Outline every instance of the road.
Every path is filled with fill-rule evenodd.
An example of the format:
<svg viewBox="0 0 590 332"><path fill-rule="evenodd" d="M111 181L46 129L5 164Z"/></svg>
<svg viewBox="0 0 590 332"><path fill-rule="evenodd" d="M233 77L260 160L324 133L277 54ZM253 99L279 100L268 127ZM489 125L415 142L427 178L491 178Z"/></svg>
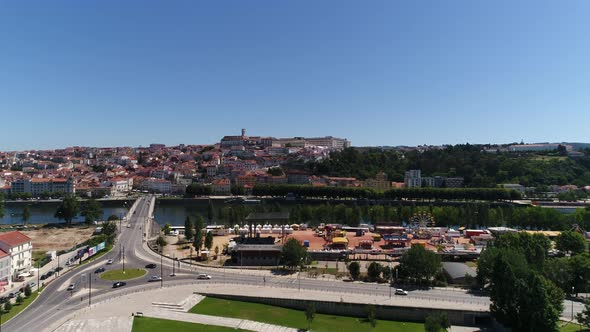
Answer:
<svg viewBox="0 0 590 332"><path fill-rule="evenodd" d="M1 326L3 331L42 331L71 313L89 305L89 294L94 302L128 292L160 287L164 284L168 285L194 283L221 282L233 285L242 284L300 289L320 290L345 294L368 294L385 297L390 296L391 286L363 283L347 283L340 281L303 278L299 279L292 276L273 276L264 271L238 270L199 267L182 264L175 268L176 276L170 276L173 270L171 259L164 258L160 265L161 257L147 248L144 235L147 223L150 222L152 196L145 196L138 199L131 209L127 218L128 226L123 222L117 243L109 253L92 262L72 270L51 282L39 296L37 300L19 315ZM467 305L476 309L484 310L489 307L489 298L471 295L461 291L432 289L430 290L412 290L405 299L410 302L414 299L431 300L434 305L438 302L455 303L459 305ZM128 281L126 286L116 289L112 289L112 282L102 280L93 272L99 267L104 266L107 270L121 268L144 268L147 263L155 263L158 268L149 270L145 277ZM212 276L212 281L196 280L197 273L206 273ZM162 275L163 282L146 282L151 275ZM73 293L66 290L70 283L76 283L76 289ZM580 311L582 307L578 302L575 306L575 311ZM106 265L107 259L113 259L113 265ZM570 308L568 301L565 308Z"/></svg>

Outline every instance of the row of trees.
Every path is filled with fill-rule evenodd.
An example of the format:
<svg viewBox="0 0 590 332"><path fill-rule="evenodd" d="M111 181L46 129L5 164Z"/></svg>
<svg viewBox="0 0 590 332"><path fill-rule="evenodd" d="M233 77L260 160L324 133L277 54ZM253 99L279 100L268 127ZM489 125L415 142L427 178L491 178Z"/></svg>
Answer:
<svg viewBox="0 0 590 332"><path fill-rule="evenodd" d="M400 200L404 199L453 200L485 200L489 201L512 200L521 198L521 194L517 191L498 188L416 188L391 189L384 192L379 192L369 188L345 187L319 187L308 185L284 185L256 184L251 193L256 196L267 196L280 197L292 194L302 197L309 198L323 198L340 199L345 198L368 199L393 199Z"/></svg>
<svg viewBox="0 0 590 332"><path fill-rule="evenodd" d="M470 187L494 187L498 184L505 183L519 183L528 187L554 184L563 185L568 184L585 185L590 183L590 150L584 150L585 155L580 158L562 158L558 151L550 152L506 152L490 153L482 151L491 146L465 144L450 146L440 149L400 151L394 150L349 148L331 153L330 158L317 162L311 162L304 164L292 163L292 168L297 168L305 170L315 175L322 175L348 177L355 177L361 179L374 178L377 173L384 171L391 181L403 181L405 171L409 169L421 169L423 174L430 176L464 176L465 184Z"/></svg>
<svg viewBox="0 0 590 332"><path fill-rule="evenodd" d="M417 284L428 284L433 280L435 276L441 272L442 265L440 256L421 245L415 243L400 259L400 264L394 269L382 265L377 262L371 262L367 268L367 276L366 280L371 282L380 281L391 281L394 275L398 278L410 283ZM350 275L353 280L358 280L361 275L359 262L354 261L348 264L348 270Z"/></svg>
<svg viewBox="0 0 590 332"><path fill-rule="evenodd" d="M200 250L203 246L209 250L213 247L213 234L210 232L202 232L205 226L204 219L201 215L197 215L194 224L192 220L188 215L185 219L184 229L185 233L185 239L193 244L194 248L197 250L197 254L199 254ZM218 248L215 249L218 251ZM215 253L218 254L218 252Z"/></svg>
<svg viewBox="0 0 590 332"><path fill-rule="evenodd" d="M490 309L495 318L516 331L558 331L557 323L563 309L564 289L571 285L560 285L560 279L566 272L560 269L573 263L577 256L570 258L547 258L547 252L551 245L548 238L538 234L532 235L525 233L510 233L499 236L482 254L478 262L477 279L481 285L487 285L490 291L490 298L492 303ZM584 279L585 283L590 279Z"/></svg>
<svg viewBox="0 0 590 332"><path fill-rule="evenodd" d="M74 195L66 195L57 209L54 216L60 220L64 220L66 224L71 225L73 219L79 214L85 217L85 222L90 223L99 219L103 213L99 202L93 199L88 199L81 204L77 197Z"/></svg>

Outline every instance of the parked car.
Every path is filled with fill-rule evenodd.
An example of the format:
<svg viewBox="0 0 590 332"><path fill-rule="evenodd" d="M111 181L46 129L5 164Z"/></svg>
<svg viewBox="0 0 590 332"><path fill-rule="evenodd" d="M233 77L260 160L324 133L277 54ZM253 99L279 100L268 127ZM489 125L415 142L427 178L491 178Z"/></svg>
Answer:
<svg viewBox="0 0 590 332"><path fill-rule="evenodd" d="M113 264L113 260L112 259L108 259L110 260L107 260L106 264L108 265Z"/></svg>
<svg viewBox="0 0 590 332"><path fill-rule="evenodd" d="M408 292L402 289L396 289L395 291L395 295L408 295Z"/></svg>
<svg viewBox="0 0 590 332"><path fill-rule="evenodd" d="M157 267L156 264L152 263L148 264L145 266L145 268L154 269Z"/></svg>
<svg viewBox="0 0 590 332"><path fill-rule="evenodd" d="M54 271L54 272L58 272L62 270L64 270L62 269L64 268L59 266L55 268Z"/></svg>
<svg viewBox="0 0 590 332"><path fill-rule="evenodd" d="M31 289L35 287L37 284L36 282L30 282L29 285Z"/></svg>
<svg viewBox="0 0 590 332"><path fill-rule="evenodd" d="M42 280L44 280L48 278L49 276L47 274L43 274L40 278Z"/></svg>
<svg viewBox="0 0 590 332"><path fill-rule="evenodd" d="M22 293L19 291L15 291L10 293L9 293L8 297L11 298L15 298Z"/></svg>
<svg viewBox="0 0 590 332"><path fill-rule="evenodd" d="M69 291L73 291L75 288L75 284L70 284L67 289Z"/></svg>
<svg viewBox="0 0 590 332"><path fill-rule="evenodd" d="M103 267L100 267L93 272L95 273L101 273L107 270Z"/></svg>
<svg viewBox="0 0 590 332"><path fill-rule="evenodd" d="M211 276L206 274L199 274L197 277L197 279L202 279L207 280L211 279Z"/></svg>
<svg viewBox="0 0 590 332"><path fill-rule="evenodd" d="M149 282L160 281L162 280L162 277L158 276L151 276L148 280Z"/></svg>
<svg viewBox="0 0 590 332"><path fill-rule="evenodd" d="M51 277L54 273L54 272L55 271L51 270L47 272L46 275L47 277Z"/></svg>
<svg viewBox="0 0 590 332"><path fill-rule="evenodd" d="M116 282L113 284L113 288L118 288L126 285L126 282Z"/></svg>

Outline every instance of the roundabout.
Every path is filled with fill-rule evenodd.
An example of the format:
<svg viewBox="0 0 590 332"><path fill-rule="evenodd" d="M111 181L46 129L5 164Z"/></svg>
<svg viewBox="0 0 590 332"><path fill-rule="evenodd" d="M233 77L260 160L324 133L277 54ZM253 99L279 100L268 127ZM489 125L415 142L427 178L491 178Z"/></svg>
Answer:
<svg viewBox="0 0 590 332"><path fill-rule="evenodd" d="M136 279L144 276L148 273L145 269L137 268L130 268L123 270L124 269L111 270L104 272L100 274L100 278L104 280L112 281L116 281Z"/></svg>

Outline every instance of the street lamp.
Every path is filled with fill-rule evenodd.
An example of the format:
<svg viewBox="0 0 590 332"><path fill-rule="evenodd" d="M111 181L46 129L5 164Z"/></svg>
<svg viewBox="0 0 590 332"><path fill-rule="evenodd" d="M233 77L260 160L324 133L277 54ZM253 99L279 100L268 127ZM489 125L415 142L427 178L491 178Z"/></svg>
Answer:
<svg viewBox="0 0 590 332"><path fill-rule="evenodd" d="M572 310L574 310L573 306L574 308L574 301L573 296L574 298L575 289L573 285L572 288L572 294L571 305L571 309L572 323L574 319L574 311Z"/></svg>

